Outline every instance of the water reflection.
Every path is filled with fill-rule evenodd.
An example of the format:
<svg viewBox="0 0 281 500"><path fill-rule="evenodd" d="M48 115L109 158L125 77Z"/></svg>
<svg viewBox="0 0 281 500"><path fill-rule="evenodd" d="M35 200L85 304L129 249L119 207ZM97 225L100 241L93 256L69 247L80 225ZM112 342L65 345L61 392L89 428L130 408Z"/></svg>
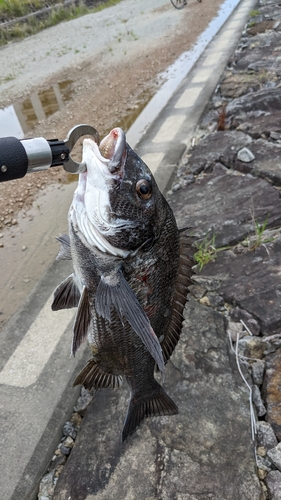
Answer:
<svg viewBox="0 0 281 500"><path fill-rule="evenodd" d="M37 93L33 93L30 98L20 103L16 103L3 109L0 109L0 137L12 136L22 140L38 123L43 121L52 115L57 111L63 109L68 101L69 101L72 93L72 80L68 80L53 85L53 86L46 90Z"/></svg>

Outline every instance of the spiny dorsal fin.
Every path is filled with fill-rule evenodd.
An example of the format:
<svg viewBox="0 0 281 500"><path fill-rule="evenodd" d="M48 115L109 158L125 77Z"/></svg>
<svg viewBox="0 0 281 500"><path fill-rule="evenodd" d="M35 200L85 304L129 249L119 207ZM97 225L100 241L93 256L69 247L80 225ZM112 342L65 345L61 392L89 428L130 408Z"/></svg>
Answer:
<svg viewBox="0 0 281 500"><path fill-rule="evenodd" d="M192 283L191 277L194 273L192 268L196 263L194 259L194 254L196 250L193 246L194 242L194 238L185 233L186 230L181 230L179 235L180 241L180 261L178 273L175 285L173 302L172 307L172 313L168 332L165 337L161 345L162 347L165 363L167 363L179 340L182 328L183 317L183 313L187 299L188 288Z"/></svg>
<svg viewBox="0 0 281 500"><path fill-rule="evenodd" d="M58 254L56 258L56 260L71 260L72 258L70 246L70 240L68 235L66 234L62 234L55 238L61 243L61 246Z"/></svg>
<svg viewBox="0 0 281 500"><path fill-rule="evenodd" d="M80 296L80 292L75 282L73 273L68 277L55 289L54 294L54 299L51 307L53 311L75 307L77 307L79 302Z"/></svg>
<svg viewBox="0 0 281 500"><path fill-rule="evenodd" d="M93 358L88 360L87 364L78 375L73 383L73 387L77 385L83 385L86 389L90 390L92 388L99 389L111 387L112 388L119 388L122 383L122 377L104 372L97 365Z"/></svg>
<svg viewBox="0 0 281 500"><path fill-rule="evenodd" d="M113 304L121 320L124 316L137 335L138 335L157 364L161 373L164 374L164 361L160 344L147 316L129 285L123 275L122 271L118 270L114 275L106 276L102 276L97 289L95 304L97 313L104 318L111 322L111 314L110 309Z"/></svg>
<svg viewBox="0 0 281 500"><path fill-rule="evenodd" d="M89 325L91 320L91 312L88 294L87 288L84 287L81 295L74 323L73 330L73 337L71 353L74 357L76 352L85 338L87 334Z"/></svg>

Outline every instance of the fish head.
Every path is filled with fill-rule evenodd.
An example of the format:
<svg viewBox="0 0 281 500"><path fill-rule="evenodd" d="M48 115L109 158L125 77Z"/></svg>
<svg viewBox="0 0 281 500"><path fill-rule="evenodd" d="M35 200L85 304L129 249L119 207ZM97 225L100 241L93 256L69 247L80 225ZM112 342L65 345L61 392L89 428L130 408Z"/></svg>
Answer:
<svg viewBox="0 0 281 500"><path fill-rule="evenodd" d="M83 161L86 165L87 170L79 175L78 187L75 193L72 209L75 213L76 219L80 219L80 230L82 226L87 229L88 243L94 244L89 236L95 233L105 244L105 251L110 253L109 248L120 250L122 257L158 237L161 227L164 223L166 203L148 167L130 147L126 142L125 134L121 128L114 128L98 145L91 139L85 139L83 143Z"/></svg>

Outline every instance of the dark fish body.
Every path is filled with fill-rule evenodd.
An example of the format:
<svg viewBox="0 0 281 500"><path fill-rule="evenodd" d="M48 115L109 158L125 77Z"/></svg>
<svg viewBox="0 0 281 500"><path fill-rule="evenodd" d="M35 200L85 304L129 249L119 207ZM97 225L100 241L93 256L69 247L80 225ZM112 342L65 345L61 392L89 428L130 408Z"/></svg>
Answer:
<svg viewBox="0 0 281 500"><path fill-rule="evenodd" d="M165 365L178 342L182 326L182 316L193 265L192 239L178 229L171 208L160 192L149 169L126 143L124 134L121 129L113 129L97 150L97 145L92 145L93 151L84 154L88 173L81 174L78 187L69 214L69 239L61 236L62 249L61 258L72 258L74 273L56 289L52 310L78 306L74 327L72 350L73 355L86 336L92 350L92 357L74 382L88 388L119 387L125 377L130 389L131 397L122 436L123 441L134 432L145 417L177 414L178 408L154 377L155 365L163 375ZM90 166L100 154L100 168Z"/></svg>

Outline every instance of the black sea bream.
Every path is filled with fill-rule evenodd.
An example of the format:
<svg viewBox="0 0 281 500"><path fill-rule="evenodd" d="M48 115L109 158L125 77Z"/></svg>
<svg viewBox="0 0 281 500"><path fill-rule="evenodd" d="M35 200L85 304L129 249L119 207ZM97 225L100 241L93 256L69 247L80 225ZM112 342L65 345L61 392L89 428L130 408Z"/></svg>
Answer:
<svg viewBox="0 0 281 500"><path fill-rule="evenodd" d="M126 143L124 131L115 127L99 145L91 139L85 139L83 145L83 160L86 164L86 172L79 174L79 180L69 212L69 236L63 235L59 237L61 244L60 258L72 258L74 272L55 290L52 310L74 307L78 307L73 330L72 355L87 336L92 352L92 357L76 379L74 385L81 384L88 389L92 388L120 387L123 378L128 382L131 397L122 435L122 442L133 433L145 417L177 414L178 408L154 377L156 367L163 374L165 365L178 342L182 326L182 316L194 263L191 237L178 229L171 208L161 193L148 167Z"/></svg>

